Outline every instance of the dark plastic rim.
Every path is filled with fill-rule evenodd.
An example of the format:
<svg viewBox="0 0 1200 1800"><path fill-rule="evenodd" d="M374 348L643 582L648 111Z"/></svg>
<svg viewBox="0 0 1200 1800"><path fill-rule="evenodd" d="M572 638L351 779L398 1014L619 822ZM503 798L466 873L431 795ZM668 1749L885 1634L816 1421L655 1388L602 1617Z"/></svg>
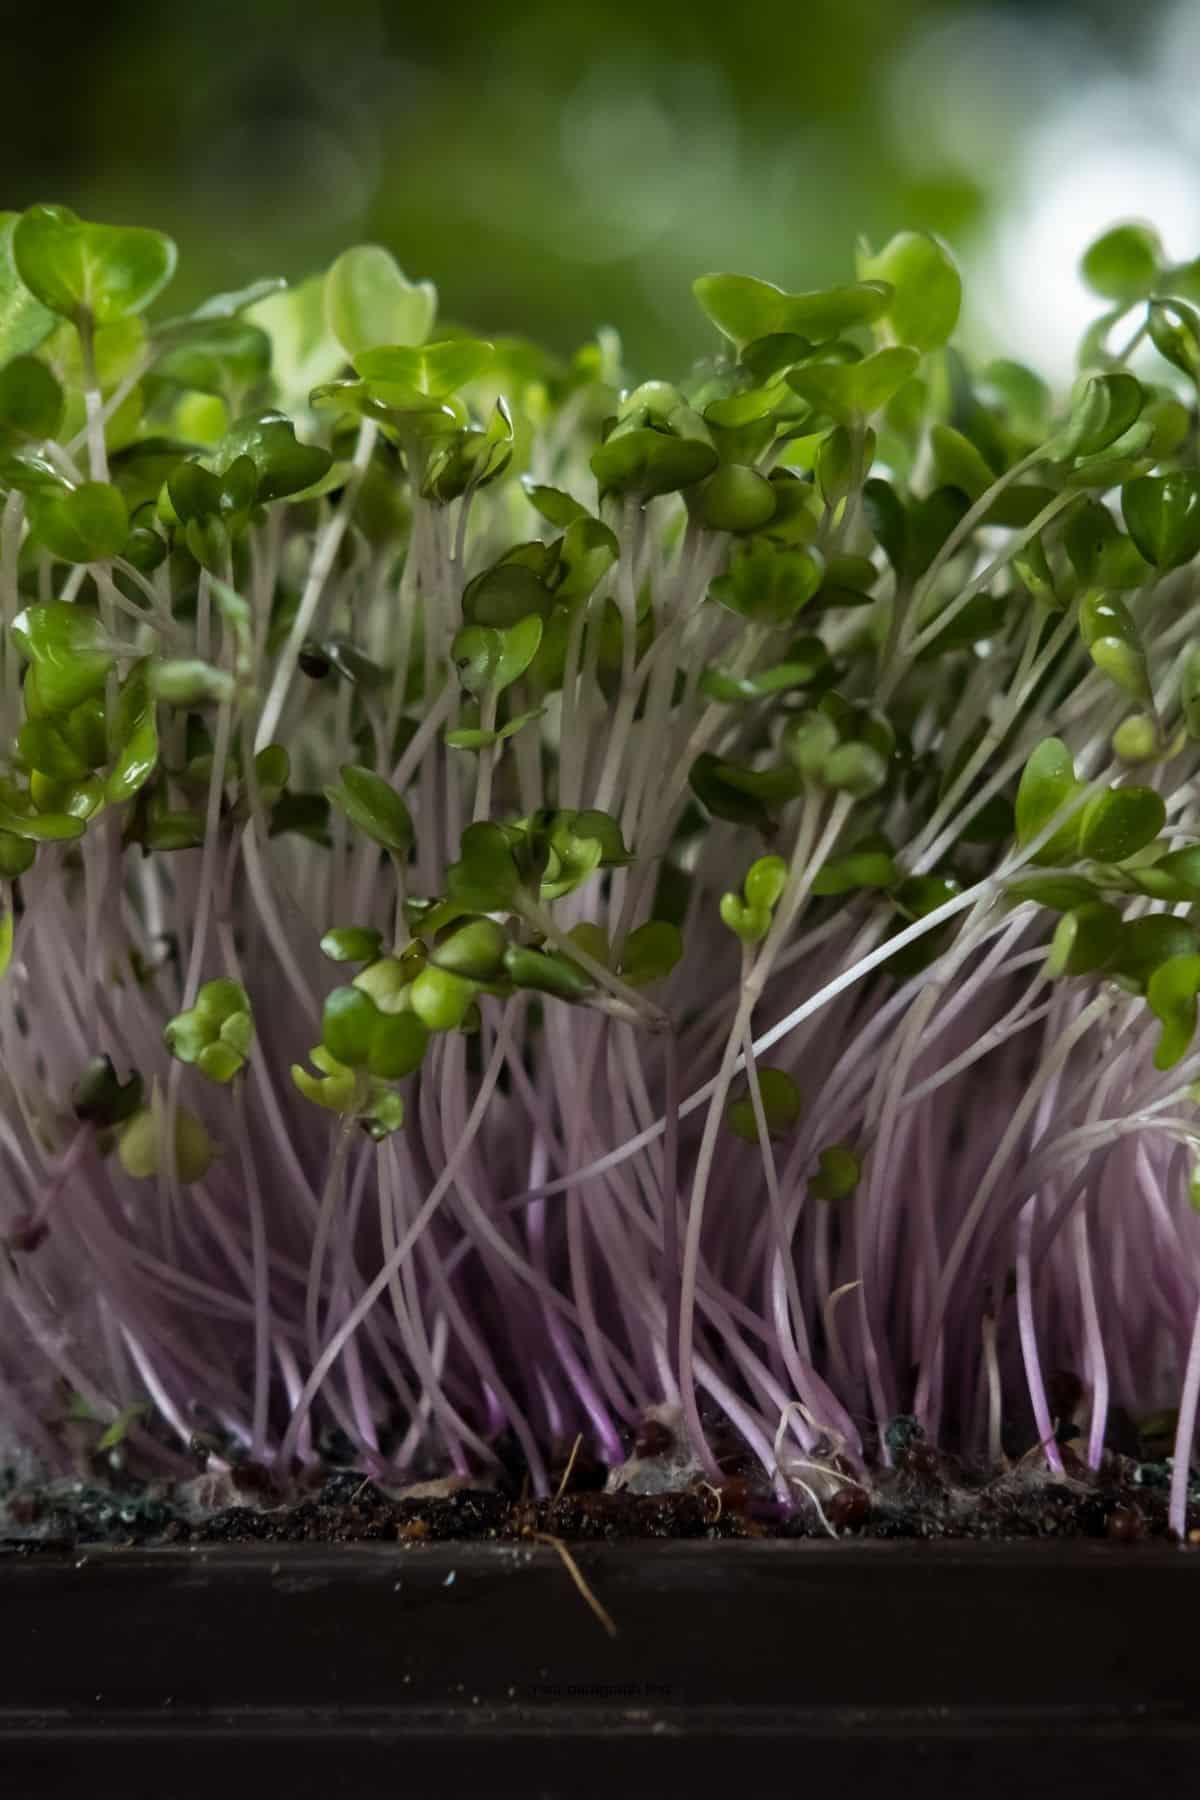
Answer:
<svg viewBox="0 0 1200 1800"><path fill-rule="evenodd" d="M5 1681L0 1717L0 1772L13 1799L52 1794L178 1800L195 1794L527 1796L753 1794L893 1792L940 1795L1113 1794L1194 1775L1200 1750L1200 1679L1194 1647L1200 1596L1200 1556L1164 1546L760 1543L573 1546L577 1567L619 1629L610 1640L552 1547L481 1545L115 1549L0 1554Z"/></svg>

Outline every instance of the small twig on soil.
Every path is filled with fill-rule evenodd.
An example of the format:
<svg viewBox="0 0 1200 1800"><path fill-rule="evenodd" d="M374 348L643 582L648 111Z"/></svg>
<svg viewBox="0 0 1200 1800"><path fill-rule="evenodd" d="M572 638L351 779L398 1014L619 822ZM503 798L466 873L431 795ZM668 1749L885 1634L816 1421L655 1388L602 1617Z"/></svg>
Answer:
<svg viewBox="0 0 1200 1800"><path fill-rule="evenodd" d="M576 1436L565 1468L552 1504L557 1505L562 1498L568 1484L582 1441L582 1432Z"/></svg>
<svg viewBox="0 0 1200 1800"><path fill-rule="evenodd" d="M715 1524L720 1520L723 1510L723 1498L721 1490L706 1480L702 1480L697 1484L699 1488L713 1495L716 1502L716 1511L712 1518L707 1521L710 1526Z"/></svg>
<svg viewBox="0 0 1200 1800"><path fill-rule="evenodd" d="M528 1535L532 1540L551 1546L559 1555L577 1589L610 1638L618 1637L618 1629L614 1621L590 1587L565 1542L554 1535L529 1528Z"/></svg>

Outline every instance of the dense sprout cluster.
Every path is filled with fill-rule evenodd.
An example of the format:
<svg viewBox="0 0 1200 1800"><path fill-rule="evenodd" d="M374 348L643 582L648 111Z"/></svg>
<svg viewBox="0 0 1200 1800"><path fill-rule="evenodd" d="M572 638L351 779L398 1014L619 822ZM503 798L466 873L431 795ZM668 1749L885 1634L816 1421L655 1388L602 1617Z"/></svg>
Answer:
<svg viewBox="0 0 1200 1800"><path fill-rule="evenodd" d="M733 274L695 283L718 348L681 383L628 383L609 331L568 360L436 322L436 293L369 246L294 289L272 281L148 323L175 262L169 239L43 207L0 219L0 1412L11 1435L53 1468L85 1427L147 1469L184 1470L195 1441L287 1471L335 1453L370 1472L482 1474L515 1448L542 1493L551 1456L578 1433L614 1464L649 1409L671 1409L703 1474L732 1433L781 1499L800 1498L832 1456L860 1477L891 1460L897 1415L985 1465L1030 1453L1060 1470L1065 1437L1098 1467L1112 1416L1174 1413L1172 1520L1183 1529L1200 1367L1200 1220L1195 1217L1200 919L1197 389L1200 267L1166 267L1152 232L1120 226L1089 250L1084 272L1108 305L1082 346L1080 381L1062 402L1014 362L971 369L952 348L960 279L939 243L903 233L836 289L795 294ZM1083 1396L1068 1419L1052 1397L1062 1369Z"/></svg>

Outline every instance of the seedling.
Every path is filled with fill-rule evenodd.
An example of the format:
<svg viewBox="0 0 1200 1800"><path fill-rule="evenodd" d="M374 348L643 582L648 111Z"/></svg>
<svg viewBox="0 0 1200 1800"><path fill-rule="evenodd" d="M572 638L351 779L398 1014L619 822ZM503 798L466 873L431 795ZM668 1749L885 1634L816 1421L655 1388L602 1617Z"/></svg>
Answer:
<svg viewBox="0 0 1200 1800"><path fill-rule="evenodd" d="M1100 1466L1113 1413L1171 1415L1171 1524L1184 1535L1200 1376L1197 997L1200 992L1200 485L1194 272L1168 265L1152 232L1123 225L1088 249L1083 269L1105 310L1085 340L1077 384L1056 402L1034 372L1005 359L975 368L952 347L961 283L946 248L918 232L862 253L855 280L816 292L720 273L696 281L712 354L671 381L634 381L610 331L566 359L439 324L436 293L377 246L358 246L296 289L269 281L160 318L176 255L168 237L38 206L0 221L0 1424L48 1467L71 1465L59 1396L72 1391L133 1469L179 1475L196 1433L289 1479L329 1443L376 1475L486 1474L514 1444L540 1497L553 1445L573 1435L614 1464L652 1407L671 1407L707 1481L730 1430L781 1507L814 1504L907 1453L897 1422L967 1459L1064 1465L1049 1370L1075 1372L1084 1462Z"/></svg>

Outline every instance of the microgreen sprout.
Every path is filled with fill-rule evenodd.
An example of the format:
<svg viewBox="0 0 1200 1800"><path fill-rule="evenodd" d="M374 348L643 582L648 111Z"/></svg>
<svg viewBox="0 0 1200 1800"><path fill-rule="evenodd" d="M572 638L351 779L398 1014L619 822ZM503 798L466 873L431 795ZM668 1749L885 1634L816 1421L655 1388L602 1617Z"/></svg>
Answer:
<svg viewBox="0 0 1200 1800"><path fill-rule="evenodd" d="M861 252L855 280L814 292L721 272L695 282L712 354L673 382L629 378L610 330L567 359L439 323L435 289L368 245L293 289L269 280L159 320L176 250L161 232L96 224L54 205L0 216L0 1404L52 1461L65 1390L146 1470L184 1471L197 1421L289 1478L335 1434L367 1473L485 1475L516 1447L541 1495L555 1448L579 1435L612 1464L653 1408L670 1408L705 1479L719 1479L714 1442L732 1429L781 1505L814 1504L902 1453L896 1421L984 1466L1031 1456L1062 1472L1052 1372L1079 1377L1086 1464L1100 1466L1114 1413L1171 1419L1171 1523L1184 1533L1200 1377L1200 808L1200 491L1195 284L1143 226L1117 226L1083 260L1100 308L1072 391L1056 400L1034 372L1008 360L974 366L953 347L961 283L946 248L919 232Z"/></svg>

